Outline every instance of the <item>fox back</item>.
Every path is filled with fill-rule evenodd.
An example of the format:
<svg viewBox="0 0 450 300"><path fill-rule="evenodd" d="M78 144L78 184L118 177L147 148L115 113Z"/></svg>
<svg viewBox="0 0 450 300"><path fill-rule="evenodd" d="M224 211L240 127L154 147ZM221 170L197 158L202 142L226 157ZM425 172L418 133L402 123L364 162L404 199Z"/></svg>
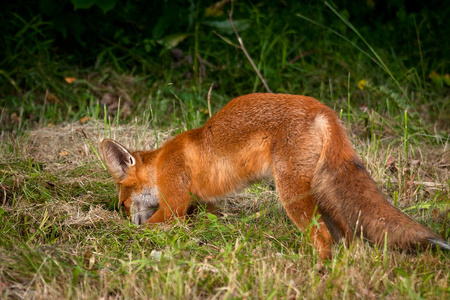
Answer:
<svg viewBox="0 0 450 300"><path fill-rule="evenodd" d="M330 258L333 241L345 240L348 244L353 236L362 236L378 246L386 242L389 247L409 250L419 246L438 245L442 248L450 249L449 245L434 232L414 221L389 203L373 181L356 155L334 111L311 97L277 94L251 94L233 99L203 126L180 134L156 150L131 152L117 142L107 139L102 142L102 149L107 167L118 184L120 202L135 224L154 224L185 216L192 202L192 196L208 204L208 208L213 209L213 203L225 195L233 193L263 178L273 178L281 201L288 215L302 231L309 226L313 219L317 220L310 232L311 238L323 259Z"/></svg>

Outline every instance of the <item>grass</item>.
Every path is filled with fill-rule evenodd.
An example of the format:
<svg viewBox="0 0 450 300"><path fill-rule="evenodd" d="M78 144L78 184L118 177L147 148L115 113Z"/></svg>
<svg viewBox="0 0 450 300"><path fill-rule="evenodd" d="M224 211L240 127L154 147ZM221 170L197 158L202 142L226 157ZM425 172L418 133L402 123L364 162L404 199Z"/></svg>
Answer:
<svg viewBox="0 0 450 300"><path fill-rule="evenodd" d="M122 143L132 148L155 147L156 140L151 127L139 124L119 125L113 120L104 127L105 121L92 120L86 123L42 127L28 132L24 137L2 137L0 182L2 191L0 249L2 260L0 267L0 291L3 298L74 298L81 299L116 298L248 298L257 299L312 298L419 298L444 299L448 297L450 266L448 253L438 251L409 254L373 247L357 239L348 250L341 245L336 245L333 261L321 262L306 233L300 232L287 217L270 182L255 185L239 194L228 198L220 205L222 213L219 217L204 212L185 223L147 228L132 225L117 210L117 195L112 181L95 154L102 137L116 135ZM358 151L374 178L388 195L397 195L398 205L419 221L448 238L449 171L439 167L443 156L448 155L447 145L433 146L424 143L409 147L409 157L404 156L401 140L396 141L394 136L376 137L381 131L375 130L374 138L354 140ZM160 143L169 136L166 132L156 132ZM394 156L394 163L385 161ZM136 145L135 135L141 137ZM374 124L381 121L374 117Z"/></svg>
<svg viewBox="0 0 450 300"><path fill-rule="evenodd" d="M207 109L206 96L210 86L214 83L216 96L211 108L216 111L234 96L264 90L261 82L241 51L236 49L220 37L237 45L235 36L221 31L207 22L197 21L196 30L179 48L184 50L180 67L176 68L170 51L162 47L150 55L137 46L92 45L92 53L85 49L73 49L71 55L57 49L52 34L53 30L42 15L24 16L17 13L6 14L0 24L9 30L2 41L5 54L0 71L0 125L10 130L18 130L13 121L21 122L25 130L34 124L74 122L89 114L89 107L99 102L107 104L109 115L117 111L117 98L121 99L122 117L130 120L152 104L159 125L195 126L204 122L208 114L196 115L199 108ZM350 91L353 108L364 107L390 117L398 116L407 110L413 121L423 129L429 130L430 123L437 123L440 128L448 129L448 87L442 82L448 66L444 53L446 42L439 33L447 27L441 25L430 32L428 21L438 19L431 16L421 19L414 15L403 17L388 24L380 24L379 29L353 24L345 10L341 12L330 3L291 4L284 7L271 4L250 5L234 3L234 23L248 24L237 28L257 66L273 91L312 95L339 109L346 107L347 100L345 96ZM87 63L84 56L92 57L96 52L97 58L86 66L77 66L77 62ZM366 83L364 90L355 89L363 79ZM75 78L76 82L68 83L66 78ZM278 21L280 15L284 15L283 22ZM201 57L205 62L199 63L197 57Z"/></svg>
<svg viewBox="0 0 450 300"><path fill-rule="evenodd" d="M143 56L138 49L109 46L101 51L95 66L74 67L75 54L68 59L58 56L50 39L46 39L47 24L38 16L29 19L17 15L7 20L17 33L5 36L7 55L0 70L0 292L1 298L74 299L152 298L225 299L411 298L446 299L449 295L450 256L448 252L403 253L374 247L356 238L350 249L337 244L332 262L321 262L305 233L300 232L285 215L271 181L257 184L221 202L219 217L202 212L185 223L147 228L132 225L118 210L117 195L113 182L99 158L99 144L104 137L111 137L132 149L152 149L177 133L200 125L234 96L263 90L262 84L242 53L214 34L211 28L200 22L195 23L195 36L186 40L184 55L199 56L211 63L204 65L206 76L201 78L201 62L185 63L178 69L172 68L171 54L166 49L154 57ZM297 13L280 12L280 7L235 3L234 19L250 26L248 30L238 29L251 56L273 91L313 96L335 109L347 126L352 142L371 175L392 202L410 215L448 240L450 235L449 216L450 209L449 88L426 76L434 71L443 75L448 64L425 39L429 33L418 17L410 28L405 18L401 32L409 43L398 43L400 34L387 30L373 31L353 25L345 14L327 3L320 6L302 4ZM215 84L210 105L207 97L211 84ZM220 34L235 43L234 37ZM186 78L190 71L195 78ZM277 21L282 14L283 24Z"/></svg>

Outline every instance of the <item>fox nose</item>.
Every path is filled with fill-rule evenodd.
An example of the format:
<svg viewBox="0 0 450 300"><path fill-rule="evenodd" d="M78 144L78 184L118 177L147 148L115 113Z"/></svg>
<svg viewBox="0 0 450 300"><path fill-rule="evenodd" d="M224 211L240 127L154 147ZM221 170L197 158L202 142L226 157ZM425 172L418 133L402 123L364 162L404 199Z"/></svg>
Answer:
<svg viewBox="0 0 450 300"><path fill-rule="evenodd" d="M144 224L144 223L146 220L145 216L138 214L137 215L133 215L131 218L132 223L137 224L135 225L140 225Z"/></svg>

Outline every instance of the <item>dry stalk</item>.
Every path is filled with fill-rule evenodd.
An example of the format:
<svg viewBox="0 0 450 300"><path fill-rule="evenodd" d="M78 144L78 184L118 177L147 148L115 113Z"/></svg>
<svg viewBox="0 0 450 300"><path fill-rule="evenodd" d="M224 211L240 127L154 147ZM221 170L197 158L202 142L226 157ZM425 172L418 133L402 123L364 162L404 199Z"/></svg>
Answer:
<svg viewBox="0 0 450 300"><path fill-rule="evenodd" d="M262 75L255 64L253 60L247 51L245 47L242 39L239 35L234 25L232 17L233 11L233 7L229 13L229 21L236 36L240 45L240 49L242 50L254 69L256 73L262 82L264 86L269 93L273 93L272 92Z"/></svg>

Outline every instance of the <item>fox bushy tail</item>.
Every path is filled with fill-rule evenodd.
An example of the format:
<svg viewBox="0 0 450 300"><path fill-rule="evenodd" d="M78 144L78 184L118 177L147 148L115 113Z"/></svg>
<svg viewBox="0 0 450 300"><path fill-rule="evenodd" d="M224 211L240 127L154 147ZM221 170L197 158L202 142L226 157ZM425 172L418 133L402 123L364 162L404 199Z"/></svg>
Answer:
<svg viewBox="0 0 450 300"><path fill-rule="evenodd" d="M388 202L369 175L357 157L347 137L343 128L332 111L325 111L321 117L325 117L326 121L316 122L322 133L323 143L323 149L312 182L312 187L321 214L335 240L344 237L349 241L354 235L363 237L376 245L382 245L386 242L388 247L409 250L419 247L434 246L439 245L440 248L450 250L450 246L443 239L428 228L419 224Z"/></svg>

